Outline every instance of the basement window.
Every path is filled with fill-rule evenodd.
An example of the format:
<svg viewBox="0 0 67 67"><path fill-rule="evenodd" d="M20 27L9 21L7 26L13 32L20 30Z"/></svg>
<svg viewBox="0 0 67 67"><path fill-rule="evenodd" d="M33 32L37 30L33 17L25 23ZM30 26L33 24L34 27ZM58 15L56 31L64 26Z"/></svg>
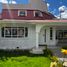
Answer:
<svg viewBox="0 0 67 67"><path fill-rule="evenodd" d="M19 10L18 12L18 16L27 16L27 11L25 10Z"/></svg>
<svg viewBox="0 0 67 67"><path fill-rule="evenodd" d="M1 33L2 37L6 37L9 38L14 37L12 38L17 37L28 37L28 28L26 27L2 27L1 29Z"/></svg>
<svg viewBox="0 0 67 67"><path fill-rule="evenodd" d="M34 11L34 16L37 17L43 17L43 15L41 11Z"/></svg>

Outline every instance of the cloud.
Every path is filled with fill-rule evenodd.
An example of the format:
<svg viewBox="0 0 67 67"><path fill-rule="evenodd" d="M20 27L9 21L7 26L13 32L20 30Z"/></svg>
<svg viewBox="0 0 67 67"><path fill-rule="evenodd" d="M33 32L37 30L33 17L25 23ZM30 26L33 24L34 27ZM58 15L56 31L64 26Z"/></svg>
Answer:
<svg viewBox="0 0 67 67"><path fill-rule="evenodd" d="M8 3L7 0L0 0L0 2L4 3Z"/></svg>
<svg viewBox="0 0 67 67"><path fill-rule="evenodd" d="M65 11L61 13L61 18L66 19L67 19L67 8Z"/></svg>
<svg viewBox="0 0 67 67"><path fill-rule="evenodd" d="M16 1L12 1L12 3L12 4L16 4ZM11 2L11 1L9 2L10 4Z"/></svg>
<svg viewBox="0 0 67 67"><path fill-rule="evenodd" d="M6 0L0 0L0 2L4 3L8 3L9 2ZM13 2L10 1L9 3L16 4L16 1L11 1Z"/></svg>
<svg viewBox="0 0 67 67"><path fill-rule="evenodd" d="M56 17L59 18L61 17L63 19L67 19L67 7L65 6L61 6L58 8L60 12L60 14Z"/></svg>
<svg viewBox="0 0 67 67"><path fill-rule="evenodd" d="M64 6L61 6L58 8L60 12L63 11L65 11L66 7L67 6L62 5Z"/></svg>
<svg viewBox="0 0 67 67"><path fill-rule="evenodd" d="M47 7L51 6L49 5L51 4L47 3Z"/></svg>

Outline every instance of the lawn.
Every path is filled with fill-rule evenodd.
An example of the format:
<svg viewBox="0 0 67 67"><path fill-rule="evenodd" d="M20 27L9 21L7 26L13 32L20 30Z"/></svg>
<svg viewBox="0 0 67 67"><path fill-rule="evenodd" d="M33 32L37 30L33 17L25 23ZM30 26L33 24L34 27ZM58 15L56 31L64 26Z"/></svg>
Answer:
<svg viewBox="0 0 67 67"><path fill-rule="evenodd" d="M25 53L21 54L22 53L18 54L17 52L17 55L14 51L14 53L9 52L11 53L3 52L1 50L0 55L0 67L50 67L50 64L51 60L47 57L46 57L43 55L32 55L30 54L29 56L28 52L26 55L26 53L24 54Z"/></svg>

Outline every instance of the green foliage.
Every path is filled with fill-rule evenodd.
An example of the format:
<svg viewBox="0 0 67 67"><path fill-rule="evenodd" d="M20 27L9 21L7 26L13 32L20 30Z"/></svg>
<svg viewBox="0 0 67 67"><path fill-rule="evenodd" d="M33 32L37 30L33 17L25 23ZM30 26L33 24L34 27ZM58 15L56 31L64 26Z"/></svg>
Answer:
<svg viewBox="0 0 67 67"><path fill-rule="evenodd" d="M58 62L57 65L59 67L63 67L63 63Z"/></svg>
<svg viewBox="0 0 67 67"><path fill-rule="evenodd" d="M47 56L52 56L53 54L51 50L49 49L44 49L46 50L42 50L44 51L44 55Z"/></svg>
<svg viewBox="0 0 67 67"><path fill-rule="evenodd" d="M23 50L25 51L19 50L10 50L12 51L8 50L4 51L6 50L0 50L0 67L50 67L50 64L51 60L47 57L42 56L44 55L36 55L30 54L28 50Z"/></svg>
<svg viewBox="0 0 67 67"><path fill-rule="evenodd" d="M63 62L59 60L59 58L55 56L53 56L52 58L51 56L52 63L51 67L53 67L53 65L57 64L56 65L55 67L63 67Z"/></svg>
<svg viewBox="0 0 67 67"><path fill-rule="evenodd" d="M29 57L25 56L21 56L19 57L12 57L8 58L8 59L7 61L4 57L4 60L0 60L0 67L49 67L50 66L50 62L51 62L49 58L45 57Z"/></svg>
<svg viewBox="0 0 67 67"><path fill-rule="evenodd" d="M56 63L59 59L57 58L59 57L53 56L51 58L52 61L56 61Z"/></svg>

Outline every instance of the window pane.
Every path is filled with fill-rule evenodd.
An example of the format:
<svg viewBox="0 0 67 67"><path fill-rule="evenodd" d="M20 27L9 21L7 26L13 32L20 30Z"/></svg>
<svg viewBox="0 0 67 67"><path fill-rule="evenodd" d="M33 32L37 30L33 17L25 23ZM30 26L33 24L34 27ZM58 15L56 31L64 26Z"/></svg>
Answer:
<svg viewBox="0 0 67 67"><path fill-rule="evenodd" d="M54 39L53 38L53 30L51 26L50 31L50 40Z"/></svg>
<svg viewBox="0 0 67 67"><path fill-rule="evenodd" d="M12 35L13 37L17 37L17 28L12 28Z"/></svg>
<svg viewBox="0 0 67 67"><path fill-rule="evenodd" d="M19 27L17 33L18 33L18 37L24 37L24 27L20 28L22 27Z"/></svg>
<svg viewBox="0 0 67 67"><path fill-rule="evenodd" d="M7 28L4 28L5 37L11 37L11 28L9 27L5 27Z"/></svg>
<svg viewBox="0 0 67 67"><path fill-rule="evenodd" d="M4 28L5 27L1 28L1 36L4 37Z"/></svg>
<svg viewBox="0 0 67 67"><path fill-rule="evenodd" d="M43 16L42 12L38 11L35 11L35 17L42 17Z"/></svg>
<svg viewBox="0 0 67 67"><path fill-rule="evenodd" d="M35 17L38 17L39 16L38 12L35 12Z"/></svg>
<svg viewBox="0 0 67 67"><path fill-rule="evenodd" d="M25 27L25 37L29 36L28 35L28 29L29 28Z"/></svg>
<svg viewBox="0 0 67 67"><path fill-rule="evenodd" d="M25 16L25 11L20 11L19 14L19 16Z"/></svg>

